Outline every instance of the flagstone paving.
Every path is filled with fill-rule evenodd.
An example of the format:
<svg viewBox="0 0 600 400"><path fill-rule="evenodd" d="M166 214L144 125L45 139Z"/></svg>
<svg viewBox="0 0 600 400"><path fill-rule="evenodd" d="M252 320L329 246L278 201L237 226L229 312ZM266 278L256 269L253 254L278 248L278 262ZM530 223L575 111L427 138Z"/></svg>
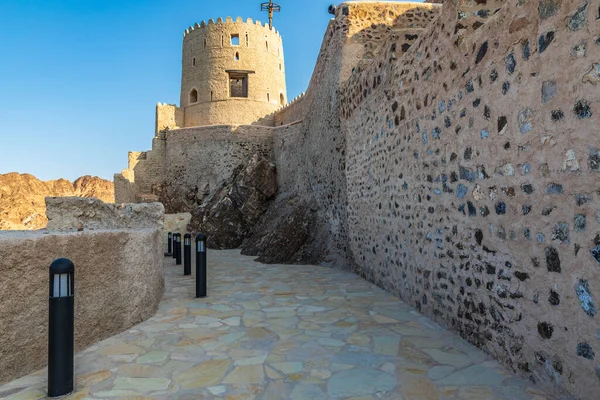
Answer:
<svg viewBox="0 0 600 400"><path fill-rule="evenodd" d="M121 398L138 399L317 400L321 399L466 400L543 400L549 398L528 382L511 374L482 352L417 312L390 294L349 272L317 266L261 265L235 251L209 251L209 296L205 299L194 299L194 278L182 276L183 267L176 266L171 258L166 258L166 293L155 316L125 332L103 341L75 355L77 389L68 399L104 399ZM0 397L15 399L39 399L45 396L47 373L45 369L0 387Z"/></svg>

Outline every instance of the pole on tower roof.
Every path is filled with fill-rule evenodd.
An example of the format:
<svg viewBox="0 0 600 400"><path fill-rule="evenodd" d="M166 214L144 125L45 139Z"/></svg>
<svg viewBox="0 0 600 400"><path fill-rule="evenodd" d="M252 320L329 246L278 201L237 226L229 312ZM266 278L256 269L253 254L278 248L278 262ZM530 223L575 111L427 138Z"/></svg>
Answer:
<svg viewBox="0 0 600 400"><path fill-rule="evenodd" d="M267 3L262 3L261 6L261 11L268 11L269 19L269 27L272 28L273 26L273 13L275 12L279 12L281 11L281 7L278 3L273 3L273 0L271 0Z"/></svg>

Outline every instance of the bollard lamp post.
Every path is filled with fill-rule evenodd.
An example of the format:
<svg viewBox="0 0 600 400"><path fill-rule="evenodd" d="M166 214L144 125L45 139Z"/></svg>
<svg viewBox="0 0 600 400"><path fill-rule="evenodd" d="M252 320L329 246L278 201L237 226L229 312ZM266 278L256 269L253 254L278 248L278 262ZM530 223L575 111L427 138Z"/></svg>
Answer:
<svg viewBox="0 0 600 400"><path fill-rule="evenodd" d="M184 236L184 275L191 275L191 236L188 232Z"/></svg>
<svg viewBox="0 0 600 400"><path fill-rule="evenodd" d="M176 265L181 265L182 263L182 257L181 250L182 252L181 239L181 234L179 233L177 233L176 240L176 249L175 247L176 255Z"/></svg>
<svg viewBox="0 0 600 400"><path fill-rule="evenodd" d="M196 236L196 298L201 298L207 296L207 269L206 246L206 235L201 233Z"/></svg>
<svg viewBox="0 0 600 400"><path fill-rule="evenodd" d="M172 232L168 232L167 252L166 254L165 252L165 256L171 256L172 252Z"/></svg>
<svg viewBox="0 0 600 400"><path fill-rule="evenodd" d="M176 247L176 238L178 234L177 233L173 233L172 238L173 243L172 254L172 258L175 259L176 259L176 252L177 254Z"/></svg>
<svg viewBox="0 0 600 400"><path fill-rule="evenodd" d="M74 263L67 258L59 258L50 265L49 274L49 320L48 353L48 397L55 397L67 395L73 391L74 377Z"/></svg>

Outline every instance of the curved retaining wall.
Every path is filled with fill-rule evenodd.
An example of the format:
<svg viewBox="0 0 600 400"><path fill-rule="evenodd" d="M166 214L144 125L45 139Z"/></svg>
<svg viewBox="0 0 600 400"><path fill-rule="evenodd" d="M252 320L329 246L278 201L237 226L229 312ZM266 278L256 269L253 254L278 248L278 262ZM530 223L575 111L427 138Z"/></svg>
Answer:
<svg viewBox="0 0 600 400"><path fill-rule="evenodd" d="M32 232L14 232L0 233L0 292L2 296L0 303L0 383L25 375L45 365L47 361L49 264L55 259L61 257L71 258L75 265L75 350L79 351L90 345L122 331L154 315L164 291L164 278L161 230L157 228L106 230L64 233Z"/></svg>

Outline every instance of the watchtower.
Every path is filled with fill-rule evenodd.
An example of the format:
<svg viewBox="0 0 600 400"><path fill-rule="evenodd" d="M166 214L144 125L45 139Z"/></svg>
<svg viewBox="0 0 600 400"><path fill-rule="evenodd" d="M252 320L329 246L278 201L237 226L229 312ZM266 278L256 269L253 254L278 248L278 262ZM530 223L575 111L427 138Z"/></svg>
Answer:
<svg viewBox="0 0 600 400"><path fill-rule="evenodd" d="M230 16L224 22L221 18L196 24L185 31L183 42L181 95L179 104L184 110L184 127L221 124L250 124L280 108L287 100L283 49L281 36L275 29L266 24L249 19L244 22L239 16L234 22Z"/></svg>

